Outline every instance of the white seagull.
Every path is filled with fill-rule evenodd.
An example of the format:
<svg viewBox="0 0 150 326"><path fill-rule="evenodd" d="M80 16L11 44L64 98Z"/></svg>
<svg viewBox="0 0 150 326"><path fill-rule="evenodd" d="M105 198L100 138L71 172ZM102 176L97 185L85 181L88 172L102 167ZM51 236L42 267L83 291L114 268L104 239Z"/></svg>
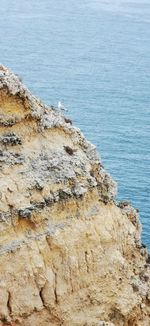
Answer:
<svg viewBox="0 0 150 326"><path fill-rule="evenodd" d="M59 110L64 111L68 111L65 107L63 103L60 101L59 100L57 107Z"/></svg>

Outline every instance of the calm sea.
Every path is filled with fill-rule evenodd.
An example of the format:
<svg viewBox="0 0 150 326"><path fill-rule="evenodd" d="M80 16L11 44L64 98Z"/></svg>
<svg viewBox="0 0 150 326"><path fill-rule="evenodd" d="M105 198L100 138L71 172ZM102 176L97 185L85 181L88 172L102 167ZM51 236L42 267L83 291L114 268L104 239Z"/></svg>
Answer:
<svg viewBox="0 0 150 326"><path fill-rule="evenodd" d="M143 227L143 241L150 247L150 157L150 0L144 0L37 0L1 0L0 7L0 61L20 75L33 92L49 104L56 104L58 100L62 100L69 109L69 115L74 122L97 147L101 155L104 165L118 183L118 198L130 200L134 206L140 209L140 214Z"/></svg>

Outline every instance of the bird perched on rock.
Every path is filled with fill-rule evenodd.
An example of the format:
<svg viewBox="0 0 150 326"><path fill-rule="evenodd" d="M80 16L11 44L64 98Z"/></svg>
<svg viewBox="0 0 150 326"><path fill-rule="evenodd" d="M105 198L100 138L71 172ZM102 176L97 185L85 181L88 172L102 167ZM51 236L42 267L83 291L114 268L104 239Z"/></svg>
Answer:
<svg viewBox="0 0 150 326"><path fill-rule="evenodd" d="M57 107L59 110L64 111L68 111L65 107L63 103L60 101L59 100Z"/></svg>

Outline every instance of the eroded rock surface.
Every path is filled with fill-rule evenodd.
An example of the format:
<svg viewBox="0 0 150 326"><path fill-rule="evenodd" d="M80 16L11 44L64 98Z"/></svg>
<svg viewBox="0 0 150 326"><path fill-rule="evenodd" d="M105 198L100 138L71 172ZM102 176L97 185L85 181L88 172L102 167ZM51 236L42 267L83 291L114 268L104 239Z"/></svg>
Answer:
<svg viewBox="0 0 150 326"><path fill-rule="evenodd" d="M137 210L133 209L128 202L117 203L114 198L116 194L116 184L104 169L94 146L89 143L78 129L72 126L71 121L52 107L48 107L35 98L13 73L4 67L0 65L0 232L0 325L45 326L52 325L77 326L150 326L150 258L145 247L140 240L141 229Z"/></svg>

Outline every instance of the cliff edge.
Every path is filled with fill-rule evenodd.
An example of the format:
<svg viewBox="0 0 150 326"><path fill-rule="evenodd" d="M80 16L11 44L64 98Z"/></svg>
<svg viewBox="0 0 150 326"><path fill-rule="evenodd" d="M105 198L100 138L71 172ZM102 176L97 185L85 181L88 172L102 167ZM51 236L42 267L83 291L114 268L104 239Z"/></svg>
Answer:
<svg viewBox="0 0 150 326"><path fill-rule="evenodd" d="M116 184L104 169L95 147L85 139L80 130L72 126L72 122L52 107L47 106L33 96L30 92L13 73L3 66L0 66L0 235L0 325L25 326L61 326L150 326L150 258L145 247L140 240L141 229L137 210L131 207L128 202L115 202Z"/></svg>

